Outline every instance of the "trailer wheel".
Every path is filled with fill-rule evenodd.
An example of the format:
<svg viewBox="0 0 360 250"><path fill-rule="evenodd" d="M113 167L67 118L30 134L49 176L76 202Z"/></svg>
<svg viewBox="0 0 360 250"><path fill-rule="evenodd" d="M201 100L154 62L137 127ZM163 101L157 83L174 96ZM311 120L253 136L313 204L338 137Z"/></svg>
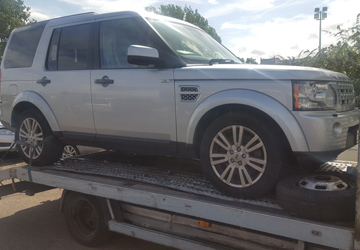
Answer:
<svg viewBox="0 0 360 250"><path fill-rule="evenodd" d="M200 154L203 170L210 181L217 189L226 195L238 198L258 198L271 190L275 185L281 170L288 161L288 154L283 142L276 131L269 124L249 113L228 113L219 117L212 122L206 130L202 139Z"/></svg>
<svg viewBox="0 0 360 250"><path fill-rule="evenodd" d="M295 176L286 178L280 181L277 185L277 200L279 205L285 209L301 217L318 220L331 220L335 221L340 220L350 220L354 218L355 214L355 196L356 190L354 182L348 179L346 175L335 173L320 172L307 176Z"/></svg>
<svg viewBox="0 0 360 250"><path fill-rule="evenodd" d="M16 141L19 141L17 147L21 155L25 162L29 163L32 156L32 164L36 166L42 166L52 164L60 159L63 148L63 144L54 136L52 131L45 118L42 114L32 110L28 110L23 112L20 116L19 121L17 125L15 136Z"/></svg>
<svg viewBox="0 0 360 250"><path fill-rule="evenodd" d="M108 230L108 226L104 218L104 215L99 202L97 198L92 196L76 193L72 193L66 198L64 210L68 229L73 238L78 242L83 245L92 247L101 245L108 241L111 236L111 232Z"/></svg>

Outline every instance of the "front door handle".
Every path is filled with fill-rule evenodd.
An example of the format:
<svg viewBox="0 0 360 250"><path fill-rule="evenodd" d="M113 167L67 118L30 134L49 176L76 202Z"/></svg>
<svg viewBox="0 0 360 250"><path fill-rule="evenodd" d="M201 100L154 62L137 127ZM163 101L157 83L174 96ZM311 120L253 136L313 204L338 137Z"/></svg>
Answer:
<svg viewBox="0 0 360 250"><path fill-rule="evenodd" d="M114 82L114 80L113 79L109 79L109 77L107 76L105 76L101 79L95 79L94 83L95 82L97 84L101 84L106 85L115 83Z"/></svg>
<svg viewBox="0 0 360 250"><path fill-rule="evenodd" d="M41 85L45 86L50 83L51 83L51 80L49 79L46 78L48 77L44 77L41 79L37 80L38 85L39 84L43 84Z"/></svg>

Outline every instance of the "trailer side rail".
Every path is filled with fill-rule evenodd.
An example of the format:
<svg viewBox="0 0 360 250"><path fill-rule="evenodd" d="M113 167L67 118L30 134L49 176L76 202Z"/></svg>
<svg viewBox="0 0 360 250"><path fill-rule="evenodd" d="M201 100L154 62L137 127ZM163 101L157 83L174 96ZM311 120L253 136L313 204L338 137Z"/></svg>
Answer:
<svg viewBox="0 0 360 250"><path fill-rule="evenodd" d="M246 203L241 207L232 205L220 200L220 202L213 198L203 197L151 185L147 185L136 183L130 181L69 173L64 173L60 171L44 171L33 168L31 175L33 182L41 184L65 189L88 194L138 205L190 216L207 220L245 228L280 236L330 247L349 250L354 248L354 229L335 225L301 219L289 216L274 209L267 210L263 208L255 209L253 205L251 210ZM17 178L24 181L30 181L29 173L27 167L16 167L11 170L7 169L0 172L0 178Z"/></svg>

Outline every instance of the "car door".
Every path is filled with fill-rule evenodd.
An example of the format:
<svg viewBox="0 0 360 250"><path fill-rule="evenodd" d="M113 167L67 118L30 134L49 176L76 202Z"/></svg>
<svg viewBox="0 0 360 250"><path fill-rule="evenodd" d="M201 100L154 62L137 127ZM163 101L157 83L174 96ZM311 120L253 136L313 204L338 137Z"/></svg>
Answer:
<svg viewBox="0 0 360 250"><path fill-rule="evenodd" d="M89 138L95 141L95 129L92 110L90 86L90 73L92 65L92 47L93 27L94 21L88 23L56 28L47 31L51 37L49 47L42 48L44 57L46 56L45 64L41 65L36 73L36 78L37 84L34 85L33 90L46 100L54 114L59 124L64 136L75 136L79 138Z"/></svg>
<svg viewBox="0 0 360 250"><path fill-rule="evenodd" d="M141 149L148 151L174 151L176 142L175 106L173 68L157 68L152 65L148 66L131 65L127 61L127 50L130 45L156 46L151 38L151 29L143 26L145 22L133 17L125 16L114 20L100 20L97 24L97 31L99 52L99 69L94 69L91 73L91 86L94 118L98 141L104 143L104 147L114 144L118 147L128 150Z"/></svg>

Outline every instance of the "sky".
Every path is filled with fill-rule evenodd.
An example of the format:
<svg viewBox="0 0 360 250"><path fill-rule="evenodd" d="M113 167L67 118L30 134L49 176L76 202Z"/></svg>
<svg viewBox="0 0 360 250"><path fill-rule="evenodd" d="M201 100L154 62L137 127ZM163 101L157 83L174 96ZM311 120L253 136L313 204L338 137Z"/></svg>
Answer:
<svg viewBox="0 0 360 250"><path fill-rule="evenodd" d="M181 6L190 6L193 10L197 9L200 14L208 19L209 25L215 28L222 39L222 44L232 51L236 56L244 58L253 57L260 63L260 58L271 58L277 56L297 58L302 51L318 49L319 43L319 21L314 19L314 8L319 7L328 7L328 17L322 21L322 47L337 43L336 39L327 32L336 32L336 27L340 25L344 28L349 27L355 24L357 15L360 14L360 0L231 0L188 0L168 1L146 0L41 0L24 0L24 4L31 8L31 17L38 21L69 15L87 12L105 13L126 10L143 10L147 6L157 7L163 4L173 4Z"/></svg>

